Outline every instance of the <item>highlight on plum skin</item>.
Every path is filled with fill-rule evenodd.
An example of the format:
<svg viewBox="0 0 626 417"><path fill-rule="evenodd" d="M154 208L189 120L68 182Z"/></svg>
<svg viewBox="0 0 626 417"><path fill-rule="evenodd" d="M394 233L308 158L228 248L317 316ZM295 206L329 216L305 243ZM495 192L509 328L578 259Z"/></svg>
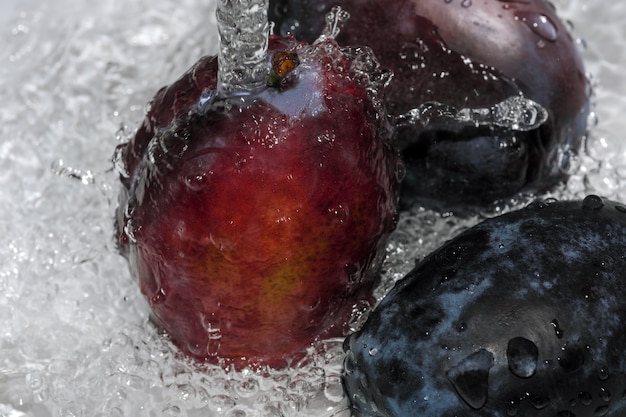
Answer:
<svg viewBox="0 0 626 417"><path fill-rule="evenodd" d="M388 237L395 226L401 161L391 143L391 129L377 95L385 82L374 58L364 51L339 48L332 38L310 46L290 38L270 37L267 65L281 79L243 98L222 103L214 94L217 84L217 58L204 57L172 85L159 91L134 139L116 150L122 185L116 223L121 252L128 258L131 270L152 310L153 321L167 333L182 352L202 361L238 368L264 366L279 368L295 364L317 340L347 335L356 317L355 305L371 302Z"/></svg>
<svg viewBox="0 0 626 417"><path fill-rule="evenodd" d="M277 33L294 33L297 37L311 41L320 34L324 24L324 13L337 3L351 15L337 39L342 44L365 45L371 47L383 66L394 73L385 101L390 114L399 117L427 102L443 103L458 108L488 107L510 96L521 95L536 102L545 108L550 117L540 127L527 131L491 126L469 126L448 118L431 119L429 125L405 124L398 126L396 143L408 168L401 193L405 207L416 200L442 208L457 208L468 204L480 206L524 192L542 192L566 180L576 165L576 155L586 135L589 109L589 85L575 40L550 3L543 0L515 1L493 0L478 1L376 0L271 0L269 12Z"/></svg>

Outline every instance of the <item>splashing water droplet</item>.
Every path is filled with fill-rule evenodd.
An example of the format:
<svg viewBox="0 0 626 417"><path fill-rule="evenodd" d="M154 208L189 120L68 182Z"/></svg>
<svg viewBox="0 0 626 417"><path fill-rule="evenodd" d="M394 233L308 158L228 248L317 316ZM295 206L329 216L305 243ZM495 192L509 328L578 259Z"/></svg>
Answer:
<svg viewBox="0 0 626 417"><path fill-rule="evenodd" d="M114 153L112 159L114 166L114 168L119 175L123 178L130 178L130 173L127 168L126 164L124 160L124 152L125 146L119 146L115 148Z"/></svg>
<svg viewBox="0 0 626 417"><path fill-rule="evenodd" d="M538 349L536 345L531 341L522 337L517 337L510 340L509 341L507 349L507 357L509 370L515 375L521 378L528 378L534 375L537 369Z"/></svg>
<svg viewBox="0 0 626 417"><path fill-rule="evenodd" d="M219 328L214 328L209 324L207 327L208 340L207 347L207 352L209 356L217 356L221 344L221 340L222 336Z"/></svg>
<svg viewBox="0 0 626 417"><path fill-rule="evenodd" d="M398 117L396 121L397 125L418 125L427 126L432 118L448 118L462 124L477 126L496 126L518 131L527 131L535 129L544 123L548 117L547 111L538 103L520 96L512 96L488 108L464 108L459 110L450 105L434 102L425 103Z"/></svg>
<svg viewBox="0 0 626 417"><path fill-rule="evenodd" d="M558 29L548 16L539 13L520 11L515 14L515 18L526 24L535 34L548 41L555 42L558 37Z"/></svg>
<svg viewBox="0 0 626 417"><path fill-rule="evenodd" d="M474 409L480 409L486 404L488 397L488 377L489 371L494 365L494 355L485 349L482 349L469 355L458 364L447 372L448 377L458 394L468 405Z"/></svg>
<svg viewBox="0 0 626 417"><path fill-rule="evenodd" d="M316 42L320 42L327 39L335 39L340 32L341 28L345 22L349 19L350 15L347 11L343 9L339 6L333 6L330 12L327 13L326 18L326 24L324 29L322 33Z"/></svg>
<svg viewBox="0 0 626 417"><path fill-rule="evenodd" d="M58 176L78 180L83 184L88 185L95 183L95 179L93 173L89 170L85 171L70 167L65 165L65 163L61 158L51 164L51 169L54 174Z"/></svg>
<svg viewBox="0 0 626 417"><path fill-rule="evenodd" d="M348 322L349 329L352 332L359 330L363 325L367 319L372 309L372 307L368 301L364 300L361 300L353 306L351 316Z"/></svg>

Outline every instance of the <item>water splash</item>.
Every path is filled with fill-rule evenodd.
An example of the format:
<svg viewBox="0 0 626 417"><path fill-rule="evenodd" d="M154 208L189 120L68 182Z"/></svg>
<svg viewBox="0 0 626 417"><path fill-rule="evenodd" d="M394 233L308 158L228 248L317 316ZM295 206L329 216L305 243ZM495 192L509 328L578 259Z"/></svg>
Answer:
<svg viewBox="0 0 626 417"><path fill-rule="evenodd" d="M122 259L111 248L111 206L92 184L83 185L81 177L56 176L49 163L63 157L64 167L79 167L81 175L91 170L98 184L117 184L116 177L99 175L110 167L110 153L118 142L113 137L121 122L136 127L144 116L144 105L157 86L184 72L200 55L217 53L211 0L76 2L62 0L41 10L28 8L35 3L10 0L2 7L20 3L12 10L25 10L19 19L4 26L5 64L0 69L4 82L0 87L7 102L0 111L2 125L0 143L0 192L5 216L0 221L0 287L3 291L0 312L6 326L2 339L3 361L11 366L0 377L0 412L13 416L90 415L270 416L349 416L340 382L342 349L339 341L334 348L318 349L301 369L265 376L255 375L263 389L237 407L234 393L249 386L244 375L211 368L197 370L175 355L177 351L144 322L148 313ZM586 25L589 16L610 22L626 16L626 3L616 3L610 9L602 2L578 2L558 1L561 13L581 23L590 47L585 53L590 72L603 74L594 108L599 111L601 133L593 133L592 142L603 136L613 152L599 170L583 169L557 197L584 197L604 179L618 179L620 187L599 194L615 199L625 187L626 172L619 132L624 132L626 97L621 69L626 62L621 25ZM384 280L377 294L377 300L420 259L451 237L478 221L416 208L402 214L385 262ZM502 203L488 215L511 209ZM626 207L618 205L616 214L626 213ZM0 17L7 22L13 18L10 12ZM321 367L326 372L322 378L316 371Z"/></svg>
<svg viewBox="0 0 626 417"><path fill-rule="evenodd" d="M349 12L343 9L339 6L333 6L330 12L328 12L325 18L326 24L324 29L322 33L316 42L321 42L328 39L335 39L339 34L341 29L350 16Z"/></svg>
<svg viewBox="0 0 626 417"><path fill-rule="evenodd" d="M220 95L225 96L236 95L265 86L268 70L266 61L268 46L269 26L267 12L269 5L269 0L218 0L216 14L220 39L220 49L218 57L218 91Z"/></svg>
<svg viewBox="0 0 626 417"><path fill-rule="evenodd" d="M397 118L396 123L400 125L418 125L426 126L434 119L450 119L461 124L479 126L495 126L518 131L529 131L537 128L547 120L548 114L544 107L533 101L520 96L512 96L488 108L468 108L458 109L446 104L434 102L425 103Z"/></svg>

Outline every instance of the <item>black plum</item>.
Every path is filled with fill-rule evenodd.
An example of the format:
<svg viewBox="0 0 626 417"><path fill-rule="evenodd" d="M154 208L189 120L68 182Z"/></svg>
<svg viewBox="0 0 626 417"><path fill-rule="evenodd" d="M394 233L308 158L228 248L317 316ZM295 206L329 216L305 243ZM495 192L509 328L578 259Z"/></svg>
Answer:
<svg viewBox="0 0 626 417"><path fill-rule="evenodd" d="M351 14L337 38L343 45L366 45L372 48L383 66L395 73L385 100L390 113L397 118L397 146L402 151L407 168L402 195L405 205L417 199L445 205L484 204L510 196L522 190L543 191L567 178L571 154L575 154L586 132L589 92L583 65L574 40L550 3L543 0L271 0L270 16L276 23L276 31L282 33L293 32L299 38L311 41L320 34L324 25L324 16L336 3ZM519 94L540 104L547 112L547 120L535 128L519 130L506 126L476 125L446 117L431 117L427 124L407 123L403 116L429 102L444 103L458 108L488 108L508 98Z"/></svg>
<svg viewBox="0 0 626 417"><path fill-rule="evenodd" d="M461 234L430 255L394 287L370 316L362 329L347 340L344 382L356 416L487 417L529 416L538 417L581 417L602 416L621 417L626 415L626 304L626 255L626 206L591 195L582 201L533 203L524 209L487 220Z"/></svg>

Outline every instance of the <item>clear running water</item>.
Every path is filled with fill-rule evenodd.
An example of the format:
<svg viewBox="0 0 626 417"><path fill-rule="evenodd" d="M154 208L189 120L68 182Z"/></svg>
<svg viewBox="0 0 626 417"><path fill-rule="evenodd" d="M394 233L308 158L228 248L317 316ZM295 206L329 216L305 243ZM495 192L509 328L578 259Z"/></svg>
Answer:
<svg viewBox="0 0 626 417"><path fill-rule="evenodd" d="M180 76L199 56L218 52L214 0L146 0L94 2L59 0L54 2L6 0L0 6L0 98L0 202L0 319L4 325L0 331L0 416L117 416L290 416L349 417L339 380L342 360L341 340L331 340L313 349L301 368L261 375L250 372L226 372L212 367L200 368L178 357L174 348L148 323L148 310L127 270L125 262L114 250L111 219L116 202L117 182L110 159L116 143L129 137L141 121L146 104L158 88ZM557 198L572 198L594 193L626 202L626 152L621 135L626 131L626 83L621 69L625 67L626 3L597 0L555 0L562 16L574 23L594 86L594 128L569 183L551 195ZM418 208L404 215L390 245L384 283L377 294L381 296L422 257L461 230L479 221L481 216L463 220L452 213L439 214ZM493 208L485 217L516 207L514 203Z"/></svg>

